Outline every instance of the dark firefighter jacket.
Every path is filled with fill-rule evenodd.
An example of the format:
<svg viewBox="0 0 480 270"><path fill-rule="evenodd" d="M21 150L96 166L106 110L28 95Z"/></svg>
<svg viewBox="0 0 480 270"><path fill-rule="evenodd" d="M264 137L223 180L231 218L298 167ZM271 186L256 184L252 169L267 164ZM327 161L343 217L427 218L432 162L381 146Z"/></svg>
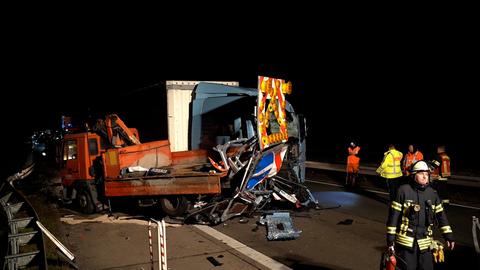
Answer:
<svg viewBox="0 0 480 270"><path fill-rule="evenodd" d="M405 184L400 187L395 200L391 202L387 224L387 243L390 247L395 241L395 244L412 249L415 239L421 251L427 251L432 242L432 238L434 225L439 227L445 239L449 241L453 241L453 233L448 221L440 199L435 190L429 186L422 187L411 179L410 184Z"/></svg>

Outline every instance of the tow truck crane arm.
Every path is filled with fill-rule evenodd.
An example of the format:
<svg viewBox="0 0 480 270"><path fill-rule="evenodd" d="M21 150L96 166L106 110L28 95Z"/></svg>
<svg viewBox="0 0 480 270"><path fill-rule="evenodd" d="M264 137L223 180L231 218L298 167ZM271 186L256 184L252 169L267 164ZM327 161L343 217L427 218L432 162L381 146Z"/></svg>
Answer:
<svg viewBox="0 0 480 270"><path fill-rule="evenodd" d="M104 137L111 143L113 147L120 147L132 145L142 144L138 138L138 132L134 129L128 128L118 115L114 114L110 114L105 117L105 120L99 119L94 129L98 134Z"/></svg>

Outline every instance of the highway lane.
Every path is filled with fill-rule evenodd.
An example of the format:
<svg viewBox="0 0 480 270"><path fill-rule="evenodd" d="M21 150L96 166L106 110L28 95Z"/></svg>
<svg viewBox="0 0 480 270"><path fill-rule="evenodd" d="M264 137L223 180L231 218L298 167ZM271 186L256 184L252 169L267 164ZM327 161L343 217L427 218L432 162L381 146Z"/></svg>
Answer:
<svg viewBox="0 0 480 270"><path fill-rule="evenodd" d="M266 228L255 224L259 216L252 217L247 224L241 223L239 218L229 220L223 225L215 226L216 229L284 264L295 269L377 269L380 256L385 247L385 223L388 212L386 195L369 192L346 190L342 187L322 183L306 182L322 207L322 210L312 210L305 212L292 212L294 227L303 231L298 239L286 241L268 241L265 236ZM457 250L446 252L446 262L442 269L454 269L463 264L473 264L478 263L478 256L474 254L471 230L471 215L480 216L478 210L456 207L451 207L447 210L457 241ZM331 178L318 176L313 181L331 181Z"/></svg>
<svg viewBox="0 0 480 270"><path fill-rule="evenodd" d="M385 222L386 218L386 213L381 211L369 211L372 209L372 200L386 204L388 203L388 196L385 187L381 185L373 186L371 178L360 184L361 188L347 191L360 195L365 198L369 198L370 200L363 199L357 204L354 203L355 196L342 194L342 195L333 196L327 193L317 199L329 203L333 203L337 201L343 201L346 203L342 206L342 210L347 212L365 217L367 215L378 221ZM473 247L472 228L472 216L480 217L480 208L474 206L472 207L460 201L458 204L453 204L445 208L450 222L455 233L456 241L466 246ZM318 172L315 174L310 174L310 178L306 180L308 185L313 185L312 188L314 191L317 184L336 187L342 191L346 191L341 184L343 180L343 173ZM457 192L457 187L451 187L451 193ZM469 191L473 193L475 191Z"/></svg>
<svg viewBox="0 0 480 270"><path fill-rule="evenodd" d="M344 174L340 173L334 174L308 174L308 179L316 182L307 182L307 184L322 206L322 209L299 212L292 212L294 227L303 231L298 239L286 241L267 241L266 236L266 227L256 225L259 215L249 218L247 224L240 218L234 218L213 228L227 235L269 257L294 269L377 269L381 253L385 248L385 224L388 208L386 201L386 195L371 192L346 190L337 184L344 182ZM448 211L450 220L458 241L458 246L456 250L446 254L446 269L462 269L461 264L471 264L478 260L473 251L471 233L471 215L480 216L476 210L455 207L451 207ZM183 256L181 250L191 253L195 253L201 262L206 262L205 258L199 256L204 252L212 248L206 241L198 242L202 247L185 248L182 243L187 243L193 246L192 239L185 238L183 242L179 242L179 237L184 236L181 232L175 235L172 231L168 241L173 251L168 255L172 258L172 266L175 260L186 260L187 256ZM81 255L89 257L98 255L98 250L89 248L96 245L89 242L77 240L92 232L101 232L108 231L103 228L93 229L97 227L96 223L88 223L88 230L81 228L75 229L78 235L74 234L74 229L69 229L70 238L79 237L74 241L66 241L67 244L84 245L84 247L77 246L76 252ZM125 229L128 233L128 240L139 237L146 237L144 229L139 229L138 233ZM385 191L382 183L378 181L378 187L372 184L369 188ZM110 251L105 249L105 254L110 254L112 262L118 262ZM233 252L231 247L223 246L224 250ZM143 242L135 248L145 248ZM126 237L120 237L117 241L124 241ZM225 264L225 268L229 270L229 265ZM179 244L181 248L174 251ZM109 242L113 237L107 237ZM91 239L97 240L98 236Z"/></svg>

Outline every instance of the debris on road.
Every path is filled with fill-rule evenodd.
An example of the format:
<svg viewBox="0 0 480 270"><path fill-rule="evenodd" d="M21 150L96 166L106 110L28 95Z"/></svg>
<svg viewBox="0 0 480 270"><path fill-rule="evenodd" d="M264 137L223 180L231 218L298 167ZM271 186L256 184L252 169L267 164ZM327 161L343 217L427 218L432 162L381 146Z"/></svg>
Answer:
<svg viewBox="0 0 480 270"><path fill-rule="evenodd" d="M301 230L297 230L293 227L291 218L289 212L276 212L272 214L264 216L260 220L260 224L267 225L267 240L290 240L298 238L300 236Z"/></svg>

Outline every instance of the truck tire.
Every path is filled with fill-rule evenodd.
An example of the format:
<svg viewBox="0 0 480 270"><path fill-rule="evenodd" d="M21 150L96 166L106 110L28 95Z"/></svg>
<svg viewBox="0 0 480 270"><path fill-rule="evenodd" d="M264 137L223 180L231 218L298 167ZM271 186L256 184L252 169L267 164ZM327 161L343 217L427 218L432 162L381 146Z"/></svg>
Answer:
<svg viewBox="0 0 480 270"><path fill-rule="evenodd" d="M95 206L91 197L90 193L84 188L80 188L77 195L77 205L82 213L89 214L91 214L95 212Z"/></svg>
<svg viewBox="0 0 480 270"><path fill-rule="evenodd" d="M189 201L184 197L186 196L169 196L167 197L162 197L160 200L160 205L164 213L170 216L180 216L184 214L188 208L189 204Z"/></svg>

